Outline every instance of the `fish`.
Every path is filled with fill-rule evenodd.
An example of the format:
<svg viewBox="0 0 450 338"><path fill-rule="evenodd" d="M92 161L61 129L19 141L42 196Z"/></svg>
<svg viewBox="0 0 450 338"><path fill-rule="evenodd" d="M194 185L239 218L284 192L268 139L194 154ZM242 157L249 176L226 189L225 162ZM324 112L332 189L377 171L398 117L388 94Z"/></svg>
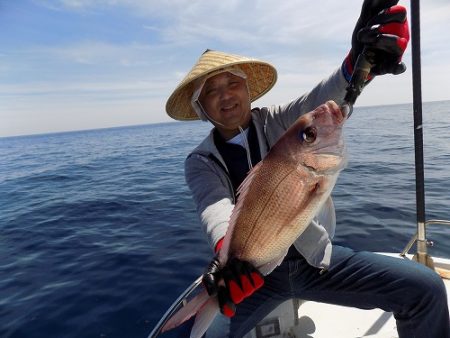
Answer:
<svg viewBox="0 0 450 338"><path fill-rule="evenodd" d="M347 159L342 127L348 117L334 101L328 101L313 110L299 117L271 148L266 157L253 168L239 187L237 192L238 198L229 220L229 225L218 258L220 267L225 266L230 258L235 258L249 262L264 275L268 275L282 262L289 248L305 230L329 198L341 171L345 167ZM219 311L217 296L211 297L203 290L171 317L162 328L163 332L172 329L196 314L190 337L201 337Z"/></svg>

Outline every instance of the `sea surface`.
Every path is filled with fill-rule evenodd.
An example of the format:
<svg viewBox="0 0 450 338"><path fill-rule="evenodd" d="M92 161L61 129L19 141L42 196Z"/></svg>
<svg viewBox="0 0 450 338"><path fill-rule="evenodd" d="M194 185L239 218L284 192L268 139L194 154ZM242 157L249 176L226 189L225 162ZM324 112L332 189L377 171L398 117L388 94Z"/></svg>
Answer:
<svg viewBox="0 0 450 338"><path fill-rule="evenodd" d="M0 337L146 337L169 306L190 283L201 274L212 255L201 229L183 174L185 157L209 132L210 124L199 122L175 123L18 137L0 138ZM360 250L400 252L415 232L416 216L412 104L356 108L346 127L349 161L348 167L342 172L333 193L337 211L338 224L335 242ZM423 120L427 219L450 219L450 101L423 104ZM450 228L430 226L428 236L435 244L430 250L431 255L450 257ZM173 337L179 333L165 335Z"/></svg>

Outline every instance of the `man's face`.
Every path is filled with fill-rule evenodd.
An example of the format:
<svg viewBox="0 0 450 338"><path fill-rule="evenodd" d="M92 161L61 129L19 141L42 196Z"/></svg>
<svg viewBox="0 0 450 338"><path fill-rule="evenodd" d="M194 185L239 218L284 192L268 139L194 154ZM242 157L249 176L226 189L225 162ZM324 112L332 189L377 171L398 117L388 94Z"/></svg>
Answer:
<svg viewBox="0 0 450 338"><path fill-rule="evenodd" d="M212 120L219 122L216 126L225 138L232 137L238 133L238 127L246 128L251 118L250 111L250 100L245 79L228 72L223 72L209 78L205 83L199 98L200 103Z"/></svg>

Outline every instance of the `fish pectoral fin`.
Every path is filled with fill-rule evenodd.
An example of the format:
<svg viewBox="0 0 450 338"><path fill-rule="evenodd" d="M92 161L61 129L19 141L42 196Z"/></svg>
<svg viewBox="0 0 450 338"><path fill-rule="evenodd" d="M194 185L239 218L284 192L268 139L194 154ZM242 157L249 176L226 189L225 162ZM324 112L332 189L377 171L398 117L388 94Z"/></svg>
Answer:
<svg viewBox="0 0 450 338"><path fill-rule="evenodd" d="M258 269L264 276L270 274L275 268L281 264L284 258L287 254L287 251L278 258L258 268Z"/></svg>

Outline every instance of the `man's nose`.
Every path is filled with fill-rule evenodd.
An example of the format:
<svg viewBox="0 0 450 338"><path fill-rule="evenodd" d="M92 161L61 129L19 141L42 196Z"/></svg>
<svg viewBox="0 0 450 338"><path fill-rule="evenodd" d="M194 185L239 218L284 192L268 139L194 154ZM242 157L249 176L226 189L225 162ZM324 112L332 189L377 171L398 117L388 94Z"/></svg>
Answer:
<svg viewBox="0 0 450 338"><path fill-rule="evenodd" d="M223 86L220 90L220 98L221 100L225 100L231 97L232 93L230 89L226 86Z"/></svg>

